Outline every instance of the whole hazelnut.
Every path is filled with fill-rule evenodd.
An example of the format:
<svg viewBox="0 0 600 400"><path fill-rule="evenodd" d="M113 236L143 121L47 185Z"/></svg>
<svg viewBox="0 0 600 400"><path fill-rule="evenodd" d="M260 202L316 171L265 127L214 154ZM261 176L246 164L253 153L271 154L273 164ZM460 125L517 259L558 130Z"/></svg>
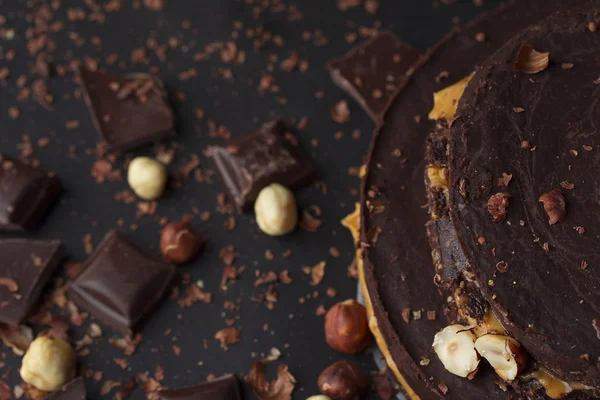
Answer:
<svg viewBox="0 0 600 400"><path fill-rule="evenodd" d="M154 200L158 198L164 193L167 181L167 172L165 166L158 161L148 157L137 157L130 162L128 169L128 175L127 177L128 183L137 196L146 200Z"/></svg>
<svg viewBox="0 0 600 400"><path fill-rule="evenodd" d="M76 369L76 357L73 347L66 341L59 338L39 337L33 341L23 358L20 374L24 381L40 390L48 392L55 391L74 378Z"/></svg>
<svg viewBox="0 0 600 400"><path fill-rule="evenodd" d="M298 212L295 198L293 192L280 184L274 183L262 189L257 198L254 206L258 227L265 233L272 236L280 236L292 232L296 227L298 220Z"/></svg>
<svg viewBox="0 0 600 400"><path fill-rule="evenodd" d="M353 363L344 360L333 364L324 370L318 378L318 386L322 393L335 400L351 400L358 399L367 389L369 385L369 381L366 375Z"/></svg>
<svg viewBox="0 0 600 400"><path fill-rule="evenodd" d="M162 254L165 261L180 264L188 262L202 250L204 246L204 240L196 234L188 221L169 222L162 230L160 245Z"/></svg>
<svg viewBox="0 0 600 400"><path fill-rule="evenodd" d="M354 354L360 352L371 342L372 336L368 326L367 316L365 307L354 300L350 299L336 304L329 310L325 316L325 337L328 344L334 349L343 353Z"/></svg>

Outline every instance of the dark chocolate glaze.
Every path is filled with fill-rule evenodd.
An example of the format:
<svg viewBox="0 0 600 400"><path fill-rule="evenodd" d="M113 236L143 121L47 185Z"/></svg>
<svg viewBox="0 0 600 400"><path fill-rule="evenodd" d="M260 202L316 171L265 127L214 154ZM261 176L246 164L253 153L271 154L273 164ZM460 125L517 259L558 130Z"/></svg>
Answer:
<svg viewBox="0 0 600 400"><path fill-rule="evenodd" d="M97 318L117 331L129 336L145 316L149 313L164 296L169 288L175 274L175 267L155 257L149 255L135 245L129 242L117 231L113 230L108 233L82 267L82 271L70 285L68 291L68 296L78 305L89 311Z"/></svg>
<svg viewBox="0 0 600 400"><path fill-rule="evenodd" d="M349 94L367 113L375 122L379 121L390 100L398 87L402 85L413 70L412 68L422 53L401 40L391 32L385 31L377 34L374 38L357 46L344 56L331 61L328 65L329 70L334 83Z"/></svg>
<svg viewBox="0 0 600 400"><path fill-rule="evenodd" d="M78 71L84 98L97 131L102 140L102 149L111 152L130 149L146 143L151 143L165 136L174 136L174 115L168 102L167 92L162 81L150 74L144 73L135 73L119 76L103 71L93 71L81 66Z"/></svg>
<svg viewBox="0 0 600 400"><path fill-rule="evenodd" d="M565 380L580 382L600 389L600 372L597 364L600 353L600 334L592 322L600 316L600 277L595 268L600 262L600 135L596 129L600 122L600 112L597 106L599 87L596 83L600 61L600 35L590 32L587 24L598 19L599 11L591 7L585 10L558 14L533 27L511 41L480 67L463 95L450 136L450 165L451 185L450 212L459 243L482 291L511 335L523 344L534 358ZM531 75L515 70L513 66L521 44L528 44L541 51L550 52L551 64L544 71ZM552 225L538 197L554 189L560 189L566 200L567 213L564 221ZM486 207L489 196L497 191L511 194L506 223L494 223ZM508 187L497 187L495 181L503 172L513 175ZM496 267L499 261L508 262L508 270L501 274ZM481 176L493 177L481 193ZM477 239L485 236L486 246L478 245ZM585 234L577 233L576 226L584 226ZM533 148L523 148L522 141L528 141ZM512 107L522 107L524 112L515 112ZM575 64L572 68L562 68L565 63Z"/></svg>
<svg viewBox="0 0 600 400"><path fill-rule="evenodd" d="M426 137L435 125L426 118L433 105L433 93L470 74L475 67L522 29L564 5L582 4L586 2L532 0L517 2L510 6L502 6L496 11L483 16L466 26L457 28L448 35L419 62L414 73L401 88L386 113L385 122L376 129L367 164L367 177L363 180L361 236L366 241L366 233L376 225L382 229L377 241L365 249L365 276L376 319L393 358L410 385L423 400L444 397L437 386L442 382L449 388L445 398L460 399L504 399L510 396L494 383L495 373L483 365L473 382L448 373L431 348L434 334L450 322L444 315L446 298L438 290L432 280L433 272L430 247L427 238L425 225L428 221L426 192L423 182ZM401 316L404 308L415 310L437 311L436 321L430 321L424 318L406 323ZM386 210L382 213L370 215L366 202L374 197L383 202ZM475 37L478 32L485 33L485 41L479 42ZM427 357L431 362L426 367L420 364L421 357ZM440 81L435 79L445 70L449 78ZM527 398L518 386L515 398Z"/></svg>
<svg viewBox="0 0 600 400"><path fill-rule="evenodd" d="M6 285L0 286L0 322L12 325L18 325L28 316L38 301L42 291L59 265L63 255L63 249L60 241L52 240L5 239L0 241L0 278L12 279L18 286L18 290L13 294Z"/></svg>
<svg viewBox="0 0 600 400"><path fill-rule="evenodd" d="M239 379L234 375L228 375L209 382L189 387L178 389L168 389L159 391L157 394L157 400L243 400Z"/></svg>
<svg viewBox="0 0 600 400"><path fill-rule="evenodd" d="M36 168L0 153L0 231L18 231L31 230L37 227L59 196L62 190L61 183L54 173Z"/></svg>
<svg viewBox="0 0 600 400"><path fill-rule="evenodd" d="M86 391L85 384L83 378L80 377L73 380L65 385L60 389L48 395L44 400L86 400Z"/></svg>
<svg viewBox="0 0 600 400"><path fill-rule="evenodd" d="M297 189L311 182L317 174L310 160L301 147L296 138L281 120L276 120L263 125L256 131L236 139L208 147L208 153L218 173L228 190L236 205L240 211L247 211L251 210L258 195L263 188L273 183L278 183L291 189Z"/></svg>

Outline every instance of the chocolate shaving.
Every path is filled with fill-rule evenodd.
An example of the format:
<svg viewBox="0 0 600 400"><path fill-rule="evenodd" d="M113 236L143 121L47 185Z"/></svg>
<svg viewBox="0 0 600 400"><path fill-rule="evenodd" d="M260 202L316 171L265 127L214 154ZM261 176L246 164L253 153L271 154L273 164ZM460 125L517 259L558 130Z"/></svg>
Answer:
<svg viewBox="0 0 600 400"><path fill-rule="evenodd" d="M598 339L600 339L600 318L594 318L592 322L593 328L595 329Z"/></svg>
<svg viewBox="0 0 600 400"><path fill-rule="evenodd" d="M278 368L277 379L268 383L265 376L264 361L258 361L254 362L248 375L246 381L252 388L256 396L261 400L291 400L291 395L294 390L296 381L294 377L289 371L287 365L280 365Z"/></svg>
<svg viewBox="0 0 600 400"><path fill-rule="evenodd" d="M240 332L236 328L230 327L232 328L226 328L219 331L215 334L215 338L220 342L221 349L228 350L230 345L235 344L240 342Z"/></svg>
<svg viewBox="0 0 600 400"><path fill-rule="evenodd" d="M508 187L509 184L512 179L513 175L512 174L502 173L502 177L498 178L497 185L497 186L501 186Z"/></svg>
<svg viewBox="0 0 600 400"><path fill-rule="evenodd" d="M519 50L514 67L514 69L529 74L536 74L546 69L549 64L549 52L540 52L536 50L531 46L524 43Z"/></svg>
<svg viewBox="0 0 600 400"><path fill-rule="evenodd" d="M558 222L562 222L566 216L566 206L565 199L563 195L560 190L556 189L551 191L544 194L540 196L539 201L543 203L544 208L549 218L549 224L552 225Z"/></svg>
<svg viewBox="0 0 600 400"><path fill-rule="evenodd" d="M19 291L19 287L17 283L14 279L5 277L0 277L0 284L1 286L5 286L11 293L16 293Z"/></svg>
<svg viewBox="0 0 600 400"><path fill-rule="evenodd" d="M325 274L325 270L326 262L322 261L311 268L310 269L311 280L310 285L315 286L319 284L320 284L323 279Z"/></svg>

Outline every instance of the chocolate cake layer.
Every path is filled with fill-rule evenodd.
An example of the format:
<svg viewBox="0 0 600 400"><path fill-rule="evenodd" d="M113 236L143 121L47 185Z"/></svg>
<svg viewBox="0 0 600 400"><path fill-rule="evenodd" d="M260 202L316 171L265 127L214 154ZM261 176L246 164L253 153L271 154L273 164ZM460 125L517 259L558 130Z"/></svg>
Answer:
<svg viewBox="0 0 600 400"><path fill-rule="evenodd" d="M425 231L428 216L423 207L426 197L422 176L425 153L425 138L434 126L426 118L433 105L431 94L470 74L477 65L521 29L564 5L572 5L573 1L522 1L510 6L503 6L498 10L482 17L465 27L457 28L443 39L418 65L414 74L401 89L386 114L385 123L376 130L367 165L368 173L362 188L362 220L361 227L364 252L364 278L378 330L386 344L391 358L402 374L402 378L416 396L424 399L441 397L461 399L506 398L507 394L495 384L493 371L482 368L475 380L471 381L451 375L437 359L431 348L432 339L436 332L449 323L444 314L445 299L432 282L431 252ZM428 320L427 311L436 316L435 320Z"/></svg>
<svg viewBox="0 0 600 400"><path fill-rule="evenodd" d="M462 97L450 135L450 213L460 246L484 297L492 306L504 326L522 344L535 359L566 381L573 381L600 388L599 358L600 354L600 277L594 267L600 264L600 176L600 136L595 128L600 122L600 113L596 105L598 97L598 66L600 62L600 37L593 27L599 17L599 10L589 7L583 11L558 14L544 21L512 40L478 69ZM498 193L509 202L505 211L492 208ZM527 45L540 52L549 52L550 64L544 69L543 57L529 52ZM498 179L509 175L513 178L498 185Z"/></svg>

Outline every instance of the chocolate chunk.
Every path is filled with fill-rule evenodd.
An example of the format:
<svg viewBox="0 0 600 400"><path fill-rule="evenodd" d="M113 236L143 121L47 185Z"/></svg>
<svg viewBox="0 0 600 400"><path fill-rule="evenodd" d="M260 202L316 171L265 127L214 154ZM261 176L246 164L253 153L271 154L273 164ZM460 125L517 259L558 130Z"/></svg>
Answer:
<svg viewBox="0 0 600 400"><path fill-rule="evenodd" d="M19 231L35 229L60 194L62 187L59 180L54 173L34 168L20 161L0 153L0 231Z"/></svg>
<svg viewBox="0 0 600 400"><path fill-rule="evenodd" d="M356 47L343 57L331 61L328 65L333 82L356 100L374 121L379 121L388 103L398 87L402 85L410 74L413 66L420 57L420 52L416 49L402 41L391 32L385 30L367 42Z"/></svg>
<svg viewBox="0 0 600 400"><path fill-rule="evenodd" d="M137 246L129 242L117 231L113 230L107 234L94 252L83 265L82 271L71 284L68 291L69 297L78 305L88 310L99 319L119 332L129 336L145 316L152 310L165 294L169 287L175 273L175 267L147 254Z"/></svg>
<svg viewBox="0 0 600 400"><path fill-rule="evenodd" d="M167 92L162 81L150 74L144 73L134 73L121 76L117 76L107 72L92 71L80 66L78 70L84 97L97 131L104 143L105 149L109 152L128 149L157 140L165 136L174 136L174 115L168 102Z"/></svg>
<svg viewBox="0 0 600 400"><path fill-rule="evenodd" d="M234 201L240 211L247 211L251 209L260 191L265 187L273 183L279 183L291 189L296 189L305 185L312 181L316 173L312 163L300 146L296 138L287 128L283 121L277 120L266 123L254 132L237 139L209 147L208 153Z"/></svg>
<svg viewBox="0 0 600 400"><path fill-rule="evenodd" d="M242 393L240 387L240 383L238 379L235 375L227 375L218 379L205 383L181 389L160 390L157 395L157 400L242 400Z"/></svg>
<svg viewBox="0 0 600 400"><path fill-rule="evenodd" d="M60 389L48 395L44 400L86 400L86 391L85 384L83 378L80 377L73 380L65 385Z"/></svg>
<svg viewBox="0 0 600 400"><path fill-rule="evenodd" d="M12 325L18 325L28 316L37 302L42 291L59 265L63 255L62 245L59 241L51 240L5 239L0 241L0 322Z"/></svg>

